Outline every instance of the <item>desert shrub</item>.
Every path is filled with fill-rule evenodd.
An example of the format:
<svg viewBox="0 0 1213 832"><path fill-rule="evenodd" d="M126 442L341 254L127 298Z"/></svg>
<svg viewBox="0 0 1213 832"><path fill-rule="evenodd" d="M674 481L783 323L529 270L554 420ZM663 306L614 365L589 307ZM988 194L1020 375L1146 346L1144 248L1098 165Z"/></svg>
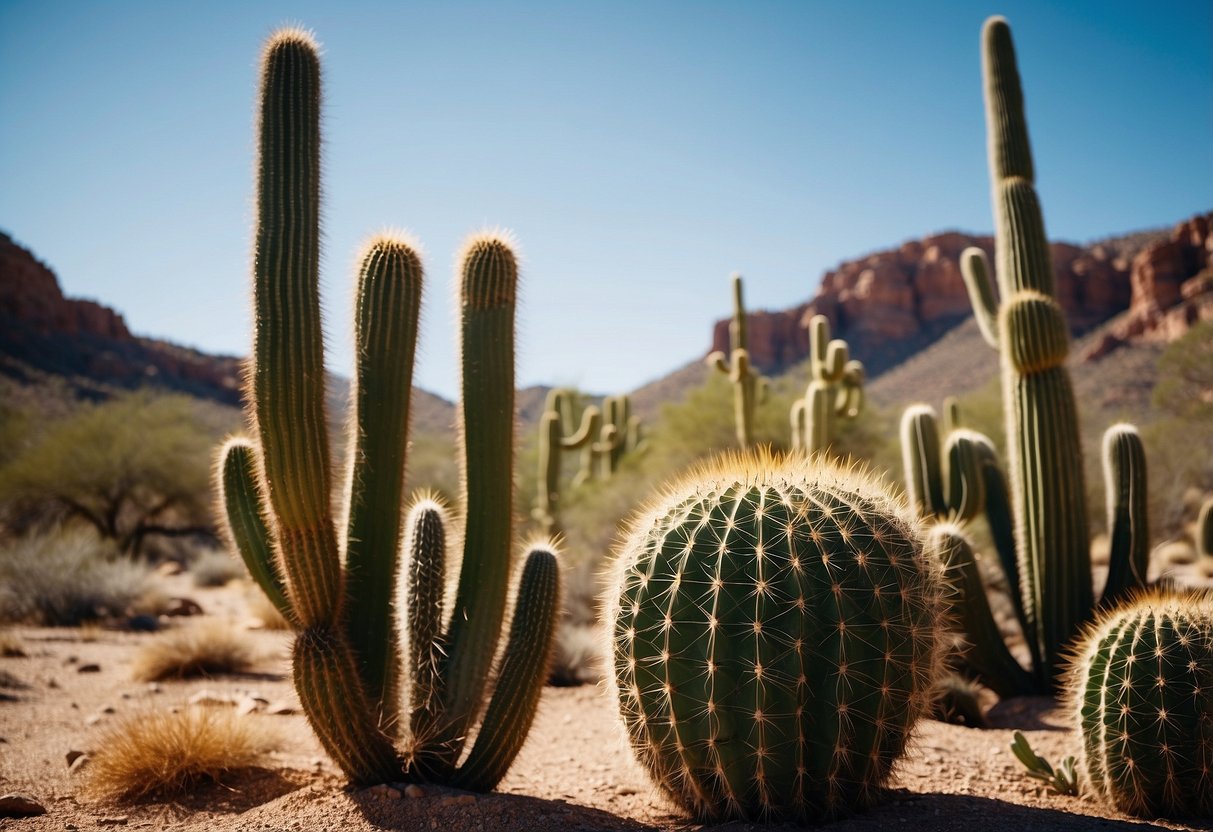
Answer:
<svg viewBox="0 0 1213 832"><path fill-rule="evenodd" d="M565 622L558 627L554 641L554 650L549 675L549 684L557 686L577 686L585 684L595 684L603 679L603 655L604 639L595 627Z"/></svg>
<svg viewBox="0 0 1213 832"><path fill-rule="evenodd" d="M194 584L199 587L220 587L235 579L245 576L247 572L243 564L225 550L208 547L197 552L189 564L189 570L193 577Z"/></svg>
<svg viewBox="0 0 1213 832"><path fill-rule="evenodd" d="M132 393L99 404L86 406L48 427L37 441L0 468L0 498L9 525L19 532L49 520L76 520L91 526L102 538L114 541L122 552L139 554L148 536L211 535L210 504L210 450L216 438L214 426L197 418L198 404L185 396Z"/></svg>
<svg viewBox="0 0 1213 832"><path fill-rule="evenodd" d="M253 586L247 596L246 601L248 612L251 617L260 621L263 627L268 630L285 631L291 629L290 624L265 593L259 587Z"/></svg>
<svg viewBox="0 0 1213 832"><path fill-rule="evenodd" d="M86 790L97 796L115 800L132 800L145 797L170 797L183 794L206 782L223 782L225 776L258 766L279 741L270 727L258 719L238 716L232 710L204 707L191 707L176 713L164 711L134 714L113 727L96 744L97 752L86 769Z"/></svg>
<svg viewBox="0 0 1213 832"><path fill-rule="evenodd" d="M157 681L243 673L252 670L256 657L246 638L229 624L208 621L172 630L157 636L141 648L133 660L132 675L138 681Z"/></svg>
<svg viewBox="0 0 1213 832"><path fill-rule="evenodd" d="M52 626L77 626L83 623L120 615L136 604L146 591L150 573L146 566L118 557L112 541L104 541L87 529L74 528L30 535L12 542L0 554L0 619Z"/></svg>

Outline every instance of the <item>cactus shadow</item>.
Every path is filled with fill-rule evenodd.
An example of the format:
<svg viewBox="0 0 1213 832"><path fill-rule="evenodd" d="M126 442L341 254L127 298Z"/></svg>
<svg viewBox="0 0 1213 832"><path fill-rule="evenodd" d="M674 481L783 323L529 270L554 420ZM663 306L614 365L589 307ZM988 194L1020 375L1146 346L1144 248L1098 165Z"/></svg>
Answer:
<svg viewBox="0 0 1213 832"><path fill-rule="evenodd" d="M557 800L507 793L474 794L426 784L424 798L382 799L365 791L351 794L350 798L365 820L377 828L387 830L417 830L421 829L460 830L468 829L503 830L563 829L590 832L646 832L660 828L599 809Z"/></svg>
<svg viewBox="0 0 1213 832"><path fill-rule="evenodd" d="M1050 697L1042 696L1024 696L1002 700L991 707L985 715L989 728L1040 731L1067 731L1062 707L1058 701Z"/></svg>

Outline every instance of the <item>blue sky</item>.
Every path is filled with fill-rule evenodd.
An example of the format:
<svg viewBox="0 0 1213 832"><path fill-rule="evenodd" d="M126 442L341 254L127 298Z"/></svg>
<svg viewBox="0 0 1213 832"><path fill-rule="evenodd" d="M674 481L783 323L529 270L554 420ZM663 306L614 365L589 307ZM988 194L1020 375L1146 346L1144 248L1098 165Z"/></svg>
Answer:
<svg viewBox="0 0 1213 832"><path fill-rule="evenodd" d="M250 341L247 289L252 207L253 101L260 41L282 23L309 26L323 45L326 74L324 287L331 368L349 372L349 289L355 253L366 235L388 226L409 228L425 242L429 274L417 382L450 398L457 389L451 272L453 255L465 233L487 225L513 228L525 256L518 382L567 383L602 392L631 389L706 352L711 321L729 314L729 272L745 273L749 308L784 308L810 297L826 268L871 250L952 227L982 232L991 228L978 43L981 22L992 13L1008 16L1016 39L1047 226L1051 237L1076 241L1170 223L1213 206L1213 6L1205 0L1148 2L577 2L243 3L0 1L0 226L54 267L68 294L98 298L122 311L133 330L216 351L243 354Z"/></svg>

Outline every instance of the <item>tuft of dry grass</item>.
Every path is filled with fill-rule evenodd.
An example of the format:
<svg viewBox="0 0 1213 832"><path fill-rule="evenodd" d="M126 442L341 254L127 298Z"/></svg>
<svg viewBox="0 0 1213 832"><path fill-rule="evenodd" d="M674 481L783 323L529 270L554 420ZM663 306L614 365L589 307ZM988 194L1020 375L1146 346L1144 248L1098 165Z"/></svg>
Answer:
<svg viewBox="0 0 1213 832"><path fill-rule="evenodd" d="M247 606L250 617L260 621L263 628L267 630L286 631L291 629L291 625L260 588L255 586L250 589L247 598Z"/></svg>
<svg viewBox="0 0 1213 832"><path fill-rule="evenodd" d="M138 681L157 681L249 672L252 668L256 657L245 636L229 625L218 622L204 622L164 633L145 645L133 659L133 677Z"/></svg>
<svg viewBox="0 0 1213 832"><path fill-rule="evenodd" d="M110 729L94 746L99 749L86 770L85 791L103 799L130 801L148 797L170 797L180 795L205 782L222 782L224 775L262 765L266 754L278 745L277 733L255 717L239 716L229 709L190 707L175 713L167 711L135 714Z"/></svg>
<svg viewBox="0 0 1213 832"><path fill-rule="evenodd" d="M26 656L21 639L12 630L5 628L0 628L0 656L8 658Z"/></svg>

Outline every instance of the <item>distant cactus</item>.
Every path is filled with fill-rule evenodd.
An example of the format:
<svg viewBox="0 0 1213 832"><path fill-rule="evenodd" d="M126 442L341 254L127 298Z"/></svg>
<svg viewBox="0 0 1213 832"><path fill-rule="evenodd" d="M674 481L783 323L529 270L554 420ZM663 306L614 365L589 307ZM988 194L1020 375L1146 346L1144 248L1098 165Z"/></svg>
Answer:
<svg viewBox="0 0 1213 832"><path fill-rule="evenodd" d="M538 544L526 556L506 648L493 674L511 572L515 259L509 239L493 233L472 237L460 257L463 384L463 560L450 625L442 630L447 546L441 512L427 502L413 512L407 538L409 656L401 660L396 616L398 556L405 533L402 514L409 405L422 280L422 265L413 243L391 235L374 238L361 258L355 297L355 372L343 536L331 509L332 477L324 404L324 367L319 305L320 73L316 43L305 33L289 29L272 36L263 53L254 270L255 338L248 379L256 441L232 440L222 449L220 487L230 534L255 578L297 631L292 665L300 704L323 746L354 784L423 779L486 791L501 779L525 737L543 683L557 606L558 571L550 545ZM464 740L481 710L485 713L472 750L463 758ZM402 689L408 690L408 719L399 718Z"/></svg>
<svg viewBox="0 0 1213 832"><path fill-rule="evenodd" d="M872 803L904 748L915 722L928 708L942 650L942 584L935 561L923 554L916 518L885 487L866 474L795 455L784 460L763 456L729 456L668 486L638 515L619 552L611 594L614 672L621 713L637 757L664 791L699 819L818 819L840 815Z"/></svg>
<svg viewBox="0 0 1213 832"><path fill-rule="evenodd" d="M743 297L742 276L735 273L732 278L734 308L733 317L729 328L731 353L727 356L723 351L715 351L708 355L706 360L708 364L727 376L734 387L736 433L739 445L744 450L753 445L753 429L756 406L764 401L769 387L769 382L755 371L751 363L748 348L746 313Z"/></svg>
<svg viewBox="0 0 1213 832"><path fill-rule="evenodd" d="M537 503L531 514L539 524L544 534L550 537L559 533L559 500L563 450L582 450L583 466L592 468L594 454L593 447L600 429L601 419L598 408L593 406L586 407L582 412L579 426L573 430L574 414L574 391L559 388L549 391L540 423L539 438L539 470Z"/></svg>
<svg viewBox="0 0 1213 832"><path fill-rule="evenodd" d="M1213 600L1209 595L1170 597L1150 593L1104 615L1079 639L1067 682L1073 724L1083 737L1080 770L1088 788L1123 811L1142 816L1213 816Z"/></svg>
<svg viewBox="0 0 1213 832"><path fill-rule="evenodd" d="M793 449L814 452L824 452L833 441L835 419L840 418L856 419L862 410L865 373L862 362L848 359L848 344L842 339L830 339L829 319L822 315L815 315L808 324L810 349L810 381L804 397L793 402L790 413Z"/></svg>

